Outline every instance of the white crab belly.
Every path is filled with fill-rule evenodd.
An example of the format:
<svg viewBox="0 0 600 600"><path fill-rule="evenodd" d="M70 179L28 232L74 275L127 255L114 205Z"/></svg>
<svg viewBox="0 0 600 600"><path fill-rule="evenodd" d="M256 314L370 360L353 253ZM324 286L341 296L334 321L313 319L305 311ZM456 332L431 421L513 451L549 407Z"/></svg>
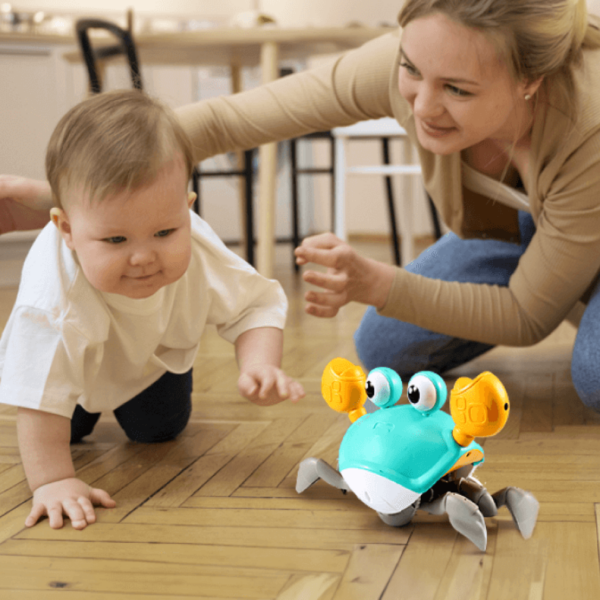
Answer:
<svg viewBox="0 0 600 600"><path fill-rule="evenodd" d="M385 514L394 514L403 510L412 504L419 498L420 494L409 489L382 476L362 469L354 468L347 468L340 473L350 488L362 502L377 512Z"/></svg>

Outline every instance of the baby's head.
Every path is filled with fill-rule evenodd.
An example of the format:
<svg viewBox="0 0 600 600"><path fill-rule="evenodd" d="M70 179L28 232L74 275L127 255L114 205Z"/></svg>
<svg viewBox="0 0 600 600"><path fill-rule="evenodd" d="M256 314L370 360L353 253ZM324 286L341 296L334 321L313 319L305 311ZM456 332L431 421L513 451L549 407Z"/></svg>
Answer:
<svg viewBox="0 0 600 600"><path fill-rule="evenodd" d="M195 198L186 191L194 163L191 144L172 111L138 90L105 93L93 96L74 107L60 121L49 142L46 159L46 170L55 203L51 216L67 246L74 251L86 277L97 290L143 299L180 278L188 268L191 252L189 208Z"/></svg>

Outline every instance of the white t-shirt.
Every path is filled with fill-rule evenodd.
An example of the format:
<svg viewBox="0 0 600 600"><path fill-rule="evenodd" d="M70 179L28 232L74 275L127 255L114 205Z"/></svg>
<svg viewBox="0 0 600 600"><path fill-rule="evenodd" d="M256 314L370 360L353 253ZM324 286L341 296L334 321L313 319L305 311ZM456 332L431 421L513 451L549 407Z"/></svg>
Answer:
<svg viewBox="0 0 600 600"><path fill-rule="evenodd" d="M192 367L201 336L207 324L214 324L222 337L233 343L243 331L259 327L284 328L288 301L279 283L262 277L247 263L227 248L206 222L192 212L192 255L189 267L183 277L146 299L131 299L124 296L99 292L86 279L73 252L64 244L56 227L51 223L44 228L34 243L25 262L17 299L0 341L0 403L41 410L71 418L77 403L91 413L113 410L134 397L161 377L165 372L184 373Z"/></svg>

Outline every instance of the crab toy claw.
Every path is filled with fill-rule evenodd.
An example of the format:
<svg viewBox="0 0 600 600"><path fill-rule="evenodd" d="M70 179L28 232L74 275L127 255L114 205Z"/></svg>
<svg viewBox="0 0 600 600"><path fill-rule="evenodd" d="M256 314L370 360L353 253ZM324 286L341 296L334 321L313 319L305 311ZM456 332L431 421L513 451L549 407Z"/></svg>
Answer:
<svg viewBox="0 0 600 600"><path fill-rule="evenodd" d="M366 376L363 370L358 366L343 358L335 358L326 365L321 379L321 390L323 397L329 406L338 412L346 412L352 422L367 414L364 404L367 397L365 388Z"/></svg>
<svg viewBox="0 0 600 600"><path fill-rule="evenodd" d="M498 378L490 372L483 372L474 379L462 377L457 380L450 394L450 412L455 424L453 435L454 440L460 445L464 447L468 446L475 437L487 437L495 435L503 428L507 421L510 408L507 392Z"/></svg>

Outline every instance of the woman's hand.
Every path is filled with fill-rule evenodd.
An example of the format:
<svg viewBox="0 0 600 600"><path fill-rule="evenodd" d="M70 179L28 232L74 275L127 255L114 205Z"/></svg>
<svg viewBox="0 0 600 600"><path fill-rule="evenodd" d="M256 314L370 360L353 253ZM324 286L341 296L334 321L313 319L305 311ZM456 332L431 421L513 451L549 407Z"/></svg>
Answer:
<svg viewBox="0 0 600 600"><path fill-rule="evenodd" d="M96 517L93 505L101 505L107 508L114 508L117 504L106 491L97 488L93 488L84 482L76 478L68 478L43 485L36 489L33 496L33 507L25 522L26 527L31 527L44 515L48 515L50 528L57 529L63 527L63 513L71 520L74 529L84 529L87 525L95 522Z"/></svg>
<svg viewBox="0 0 600 600"><path fill-rule="evenodd" d="M0 175L0 234L18 230L28 230L41 228L49 222L49 212L52 207L52 197L48 182L9 175Z"/></svg>
<svg viewBox="0 0 600 600"><path fill-rule="evenodd" d="M349 245L330 233L326 233L306 238L295 251L297 265L312 263L327 267L326 273L310 270L304 272L303 277L306 282L321 287L324 291L308 291L304 297L308 303L305 310L309 314L320 317L334 317L340 308L349 302L354 301L374 306L380 310L385 304L395 276L395 267L359 255Z"/></svg>

